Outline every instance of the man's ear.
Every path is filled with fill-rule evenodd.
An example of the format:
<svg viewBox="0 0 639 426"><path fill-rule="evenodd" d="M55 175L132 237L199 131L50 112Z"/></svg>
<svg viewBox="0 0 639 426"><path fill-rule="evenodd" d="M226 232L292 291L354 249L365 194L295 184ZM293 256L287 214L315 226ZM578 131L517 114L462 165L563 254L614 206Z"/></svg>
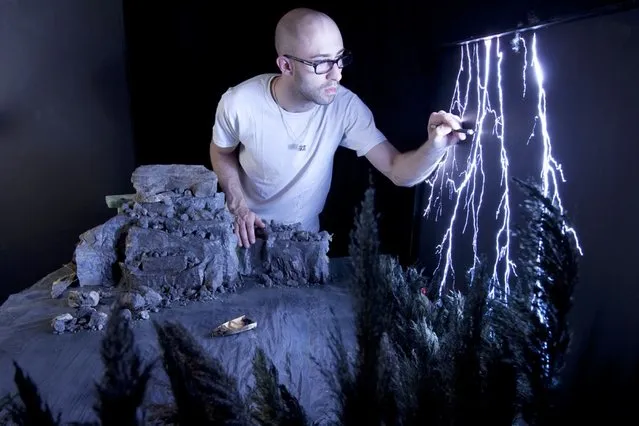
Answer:
<svg viewBox="0 0 639 426"><path fill-rule="evenodd" d="M291 61L286 58L283 56L279 56L276 60L276 65L277 63L278 68L283 75L292 75L293 71Z"/></svg>

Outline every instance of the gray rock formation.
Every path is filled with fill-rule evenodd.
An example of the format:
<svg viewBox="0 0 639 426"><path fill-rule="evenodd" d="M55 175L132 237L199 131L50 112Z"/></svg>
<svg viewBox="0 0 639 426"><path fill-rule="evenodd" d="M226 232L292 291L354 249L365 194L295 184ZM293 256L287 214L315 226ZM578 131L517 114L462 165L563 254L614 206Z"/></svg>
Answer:
<svg viewBox="0 0 639 426"><path fill-rule="evenodd" d="M136 200L140 202L155 202L160 201L165 198L174 198L175 193L179 194L187 192L196 197L202 197L215 196L217 191L217 176L212 172L203 166L199 165L150 165L140 167L135 170L132 175L132 180L133 186L136 191Z"/></svg>
<svg viewBox="0 0 639 426"><path fill-rule="evenodd" d="M258 233L258 242L249 249L239 248L233 230L233 219L226 207L224 194L217 191L217 175L203 166L181 165L151 165L139 167L132 175L132 181L136 194L129 200L124 199L115 216L104 223L82 234L74 254L77 279L80 286L111 286L129 290L142 288L151 289L169 300L187 297L211 298L217 293L234 290L242 281L242 277L259 277L264 283L290 285L323 284L328 278L328 254L330 237L327 232L313 233L302 231L298 225L283 225L272 223Z"/></svg>

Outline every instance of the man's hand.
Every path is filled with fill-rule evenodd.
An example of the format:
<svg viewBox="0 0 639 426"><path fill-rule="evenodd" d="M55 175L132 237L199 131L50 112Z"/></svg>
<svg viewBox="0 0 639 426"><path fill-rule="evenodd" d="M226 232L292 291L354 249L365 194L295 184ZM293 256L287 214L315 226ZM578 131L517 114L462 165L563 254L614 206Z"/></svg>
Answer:
<svg viewBox="0 0 639 426"><path fill-rule="evenodd" d="M438 150L447 148L454 145L460 140L466 140L466 134L452 131L461 128L461 120L458 116L442 111L431 113L428 124L429 143L430 141L434 148Z"/></svg>
<svg viewBox="0 0 639 426"><path fill-rule="evenodd" d="M263 222L255 213L248 209L248 207L243 206L231 211L235 219L234 226L234 230L235 234L238 238L238 246L248 248L252 244L254 244L256 239L255 234L255 227L265 228L265 224Z"/></svg>

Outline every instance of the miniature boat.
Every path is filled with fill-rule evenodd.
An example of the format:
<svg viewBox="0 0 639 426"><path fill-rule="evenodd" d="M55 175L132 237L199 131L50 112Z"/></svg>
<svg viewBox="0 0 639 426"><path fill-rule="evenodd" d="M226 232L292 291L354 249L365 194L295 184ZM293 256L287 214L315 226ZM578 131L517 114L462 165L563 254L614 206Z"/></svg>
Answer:
<svg viewBox="0 0 639 426"><path fill-rule="evenodd" d="M213 330L213 336L226 336L235 334L247 331L253 329L257 326L257 323L244 315L226 322L225 322Z"/></svg>

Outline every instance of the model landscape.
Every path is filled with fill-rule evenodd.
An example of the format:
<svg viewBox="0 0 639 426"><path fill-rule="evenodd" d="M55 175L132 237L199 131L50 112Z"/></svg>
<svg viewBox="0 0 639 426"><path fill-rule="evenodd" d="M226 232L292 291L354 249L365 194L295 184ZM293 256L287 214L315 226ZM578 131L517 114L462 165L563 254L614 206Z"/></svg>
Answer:
<svg viewBox="0 0 639 426"><path fill-rule="evenodd" d="M518 181L529 199L525 206L524 228L519 231L519 273L507 300L499 292L492 298L489 274L478 273L465 294L452 289L440 298L431 280L412 268L404 268L380 253L372 190L368 191L355 223L351 244L352 275L349 286L355 315L356 347L353 353L344 347L341 330L328 324L326 345L331 349L332 361L321 371L332 392L333 408L321 419L311 418L281 374L260 346L252 353L254 381L248 390L243 387L183 324L176 321L154 322L159 348L158 365L143 360L136 345L129 305L117 299L107 323L101 349L104 372L95 389L95 424L107 425L141 425L146 424L307 425L324 423L340 425L466 425L473 424L512 425L520 421L532 426L562 423L560 394L572 391L563 387L561 378L571 338L567 318L577 277L577 248L564 230L566 220L535 187ZM28 367L15 364L15 382L19 392L4 399L7 417L16 424L59 425L59 414L39 394L37 385L28 375ZM144 403L151 372L160 368L168 377L173 398L160 407ZM123 247L124 270L141 280L142 257L129 256L128 242ZM165 285L175 289L175 275L162 282L154 272L142 283L160 294ZM219 289L231 285L202 276L200 283ZM545 307L543 318L530 304L533 298ZM299 267L310 277L310 260ZM233 265L220 275L232 278ZM107 265L94 253L94 265Z"/></svg>
<svg viewBox="0 0 639 426"><path fill-rule="evenodd" d="M247 280L257 281L263 285L306 286L324 284L329 278L328 254L330 237L327 232L312 233L301 230L297 225L268 224L264 230L259 230L256 243L248 249L239 248L233 230L233 219L225 205L224 193L217 191L218 183L216 174L203 166L183 165L150 165L137 168L130 177L135 194L107 198L118 213L106 222L81 234L72 261L67 267L70 274L57 280L52 287L52 298L67 298L70 311L52 318L52 327L55 333L73 332L84 329L102 330L114 302L119 302L133 319L149 319L150 314L173 303L183 303L192 300L206 301L226 292L233 292Z"/></svg>

